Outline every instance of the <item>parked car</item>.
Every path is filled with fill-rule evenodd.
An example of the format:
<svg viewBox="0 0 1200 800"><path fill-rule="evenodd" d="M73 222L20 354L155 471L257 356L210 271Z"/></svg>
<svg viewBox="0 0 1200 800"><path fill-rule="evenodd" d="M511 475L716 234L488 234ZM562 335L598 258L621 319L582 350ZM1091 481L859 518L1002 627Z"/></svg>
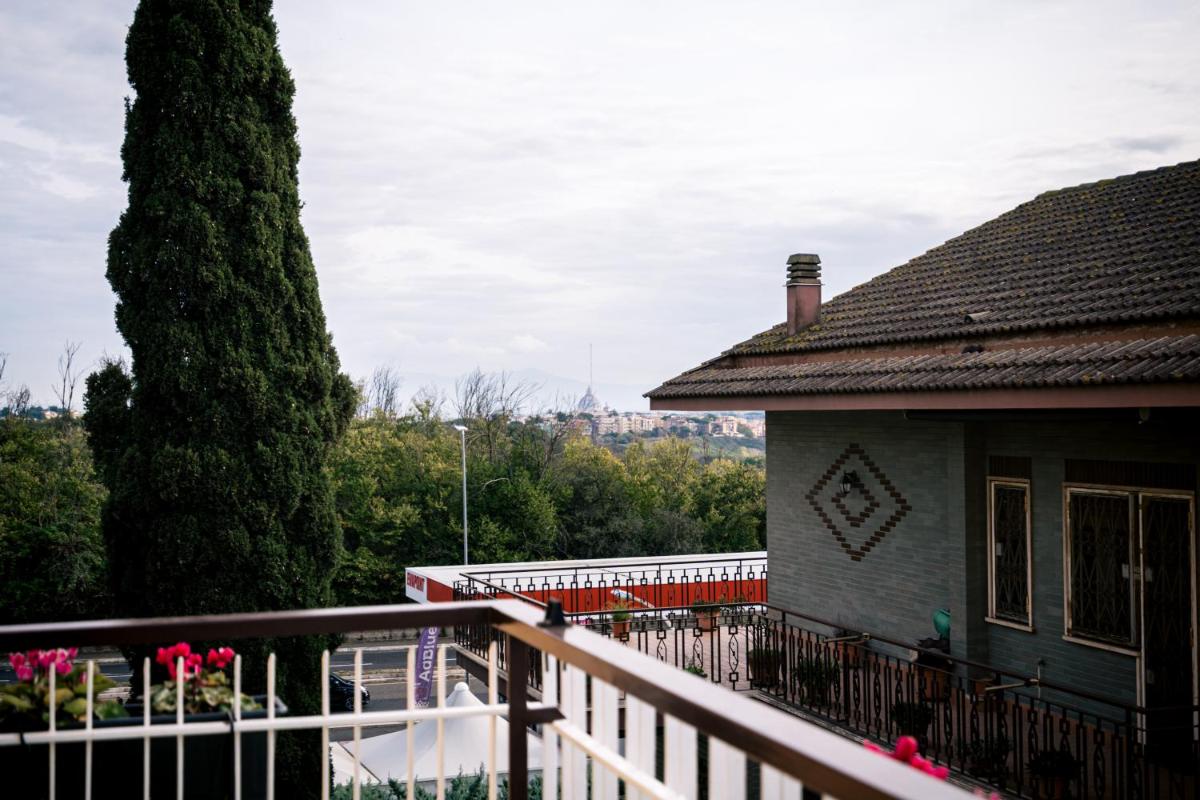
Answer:
<svg viewBox="0 0 1200 800"><path fill-rule="evenodd" d="M329 675L330 709L342 707L349 711L354 711L354 686L353 681L344 678L330 671ZM369 705L370 695L366 687L362 685L361 690L362 700L361 705L364 710Z"/></svg>

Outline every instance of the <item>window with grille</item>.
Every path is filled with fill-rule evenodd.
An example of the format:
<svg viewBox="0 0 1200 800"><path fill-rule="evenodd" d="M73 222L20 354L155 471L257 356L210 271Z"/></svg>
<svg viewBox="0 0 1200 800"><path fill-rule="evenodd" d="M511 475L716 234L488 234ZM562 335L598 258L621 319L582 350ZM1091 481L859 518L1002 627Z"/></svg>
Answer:
<svg viewBox="0 0 1200 800"><path fill-rule="evenodd" d="M1131 493L1067 489L1068 635L1117 645L1130 646L1137 644L1134 595L1134 503L1136 495Z"/></svg>
<svg viewBox="0 0 1200 800"><path fill-rule="evenodd" d="M1027 628L1032 628L1031 597L1031 584L1029 482L1015 479L989 479L989 617L990 621L1012 624Z"/></svg>

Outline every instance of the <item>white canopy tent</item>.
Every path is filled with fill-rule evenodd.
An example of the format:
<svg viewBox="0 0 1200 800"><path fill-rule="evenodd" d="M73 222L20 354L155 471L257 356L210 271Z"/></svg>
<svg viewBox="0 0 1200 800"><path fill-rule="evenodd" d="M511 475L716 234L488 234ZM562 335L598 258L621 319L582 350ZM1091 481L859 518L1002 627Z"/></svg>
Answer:
<svg viewBox="0 0 1200 800"><path fill-rule="evenodd" d="M489 717L485 715L445 719L443 745L443 773L448 781L459 774L472 775L490 767L488 749ZM407 780L408 750L408 731L403 730L361 740L360 750L364 781ZM429 788L437 779L437 720L427 720L415 724L413 732L413 761L415 780L425 788ZM509 768L507 746L509 726L506 720L499 718L496 722L497 773L506 776ZM446 707L483 706L483 702L470 693L467 683L458 682L447 698ZM530 774L541 771L542 741L533 734L527 734L528 762ZM340 742L332 745L335 765L348 763L347 774L353 771L353 742ZM337 768L339 782L343 782L340 775L344 768Z"/></svg>

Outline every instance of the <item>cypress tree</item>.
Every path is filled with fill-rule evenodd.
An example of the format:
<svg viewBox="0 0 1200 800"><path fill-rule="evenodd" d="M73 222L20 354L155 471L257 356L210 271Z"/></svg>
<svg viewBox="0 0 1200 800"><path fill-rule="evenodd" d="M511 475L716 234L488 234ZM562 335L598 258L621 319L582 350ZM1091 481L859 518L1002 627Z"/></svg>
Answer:
<svg viewBox="0 0 1200 800"><path fill-rule="evenodd" d="M340 368L326 325L306 236L301 225L297 173L299 150L291 107L295 87L279 51L270 0L141 0L128 33L126 63L135 98L127 101L123 161L129 204L109 239L107 277L117 296L116 324L133 354L129 374L113 363L89 377L86 422L98 464L111 492L102 518L115 604L120 615L149 616L318 607L330 603L330 574L342 544L325 463L353 413L354 389ZM261 683L262 653L270 646L279 654L279 688L294 713L315 712L319 696L318 643L307 639L238 645L249 657L246 679ZM282 796L306 796L318 789L319 747L280 740Z"/></svg>

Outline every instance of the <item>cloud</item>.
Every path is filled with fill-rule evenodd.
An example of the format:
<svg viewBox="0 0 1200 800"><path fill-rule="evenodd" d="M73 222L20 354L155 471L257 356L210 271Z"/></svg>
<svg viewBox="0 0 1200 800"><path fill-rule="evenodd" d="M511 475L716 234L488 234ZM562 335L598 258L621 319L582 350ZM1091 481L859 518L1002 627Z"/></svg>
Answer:
<svg viewBox="0 0 1200 800"><path fill-rule="evenodd" d="M1184 142L1183 137L1172 135L1162 135L1158 136L1120 137L1112 140L1113 145L1120 150L1136 153L1143 152L1158 154L1179 148Z"/></svg>
<svg viewBox="0 0 1200 800"><path fill-rule="evenodd" d="M382 362L427 375L535 367L560 375L586 375L588 344L595 344L596 378L649 388L781 319L784 261L791 252L820 252L827 292L833 295L1043 191L1194 158L1200 147L1200 6L1098 3L867 6L764 1L731 14L723 3L525 3L406 4L369 0L332 7L318 0L276 3L281 50L295 78L303 211L329 324L345 368L360 377ZM136 0L101 0L68 8L32 0L0 5L0 73L19 77L0 86L0 350L12 352L9 380L49 386L62 338L81 340L96 353L121 351L104 271L106 239L126 203L118 160L125 95L124 37Z"/></svg>
<svg viewBox="0 0 1200 800"><path fill-rule="evenodd" d="M543 352L549 350L550 346L538 337L527 334L519 334L509 339L509 346L512 350L523 353L528 353Z"/></svg>

